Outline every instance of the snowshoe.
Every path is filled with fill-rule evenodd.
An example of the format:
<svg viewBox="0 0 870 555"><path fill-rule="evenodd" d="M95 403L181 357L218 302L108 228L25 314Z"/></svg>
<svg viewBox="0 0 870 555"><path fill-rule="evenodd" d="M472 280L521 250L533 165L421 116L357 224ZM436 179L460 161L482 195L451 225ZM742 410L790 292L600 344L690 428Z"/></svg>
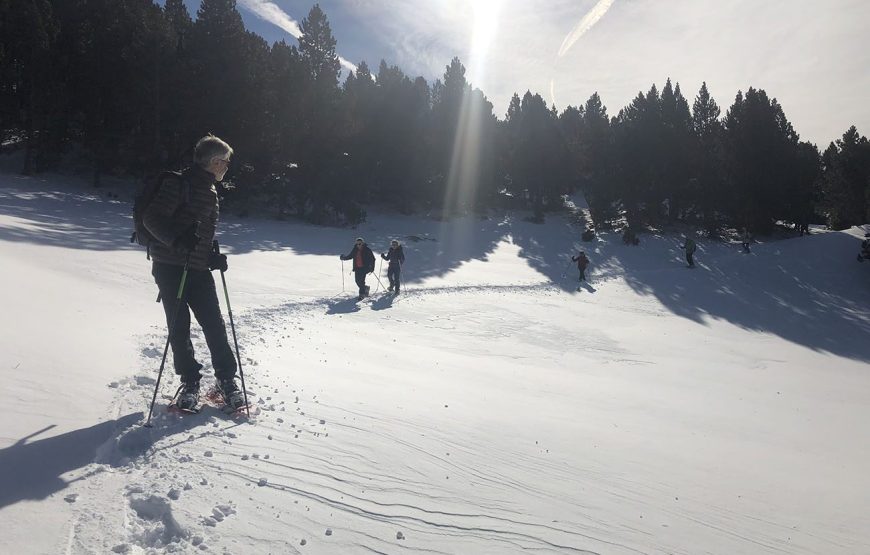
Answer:
<svg viewBox="0 0 870 555"><path fill-rule="evenodd" d="M244 395L236 383L235 379L232 378L218 381L217 390L220 394L227 409L233 412L239 411L245 407Z"/></svg>
<svg viewBox="0 0 870 555"><path fill-rule="evenodd" d="M171 406L182 412L190 413L194 413L198 412L197 407L199 403L199 382L197 382L184 383L183 382L176 394L175 401Z"/></svg>

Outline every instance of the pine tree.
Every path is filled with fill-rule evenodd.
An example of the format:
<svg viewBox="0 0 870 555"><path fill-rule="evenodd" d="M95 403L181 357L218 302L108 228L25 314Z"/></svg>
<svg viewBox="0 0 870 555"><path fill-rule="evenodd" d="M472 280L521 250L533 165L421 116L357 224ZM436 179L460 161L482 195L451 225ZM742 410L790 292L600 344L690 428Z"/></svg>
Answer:
<svg viewBox="0 0 870 555"><path fill-rule="evenodd" d="M585 103L583 111L584 124L583 157L585 161L585 172L583 187L593 220L597 226L604 228L615 215L614 203L617 197L612 181L614 164L613 155L613 135L606 107L602 103L599 95L595 91Z"/></svg>
<svg viewBox="0 0 870 555"><path fill-rule="evenodd" d="M691 193L700 208L705 229L711 234L715 232L717 225L716 211L723 198L722 124L720 120L721 110L710 94L704 81L694 101L692 112L692 127L695 139L692 154L693 161L691 165L695 176Z"/></svg>
<svg viewBox="0 0 870 555"><path fill-rule="evenodd" d="M318 4L315 4L300 25L303 34L299 39L299 51L313 81L316 92L320 94L334 94L337 89L340 70L340 63L335 49L336 41L332 34L330 26L326 16Z"/></svg>
<svg viewBox="0 0 870 555"><path fill-rule="evenodd" d="M836 141L831 143L824 154L824 176L822 182L822 189L825 207L828 212L829 224L835 229L843 229L870 221L870 140L859 134L856 127L852 126Z"/></svg>
<svg viewBox="0 0 870 555"><path fill-rule="evenodd" d="M340 126L338 77L340 70L340 63L335 50L336 43L326 16L316 3L300 26L303 34L299 39L299 53L307 74L306 79L307 85L303 100L302 138L299 151L301 177L304 182L305 197L310 200L312 209L308 217L314 221L323 222L329 215L330 207L342 205L338 212L347 212L354 207L353 201L346 200L355 197L364 200L364 191L353 189L350 177L350 160L344 155L343 144L347 139L347 131Z"/></svg>
<svg viewBox="0 0 870 555"><path fill-rule="evenodd" d="M51 71L51 54L59 29L51 4L48 0L29 0L22 2L0 1L0 141L4 140L3 131L12 130L17 135L21 132L25 145L25 154L22 172L28 175L35 170L34 163L39 150L38 139L47 126L52 107L57 101L53 94L53 77Z"/></svg>
<svg viewBox="0 0 870 555"><path fill-rule="evenodd" d="M662 160L660 189L667 203L669 221L673 221L681 217L689 202L690 152L692 145L692 120L687 101L681 92L679 82L673 89L669 78L662 93L661 103L662 134L660 141Z"/></svg>
<svg viewBox="0 0 870 555"><path fill-rule="evenodd" d="M724 121L724 129L726 161L729 183L728 197L731 201L729 206L732 225L754 229L762 233L769 232L779 219L786 219L789 215L786 207L794 196L799 194L799 186L784 169L796 163L800 156L799 139L776 99L769 99L765 91L750 88L744 96L739 92Z"/></svg>

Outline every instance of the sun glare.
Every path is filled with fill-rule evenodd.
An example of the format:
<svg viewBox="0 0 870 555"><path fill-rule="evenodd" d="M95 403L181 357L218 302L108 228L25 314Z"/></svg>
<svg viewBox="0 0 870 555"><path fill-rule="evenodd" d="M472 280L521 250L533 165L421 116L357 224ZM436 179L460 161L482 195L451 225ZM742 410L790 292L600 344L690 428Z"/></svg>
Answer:
<svg viewBox="0 0 870 555"><path fill-rule="evenodd" d="M502 0L472 0L472 13L471 36L469 58L469 76L475 86L482 87L482 80L488 51L497 30L499 22L499 12L501 8Z"/></svg>
<svg viewBox="0 0 870 555"><path fill-rule="evenodd" d="M483 102L473 100L473 94L470 87L463 95L453 144L444 202L445 212L454 215L466 214L473 207L481 176L482 123L485 119ZM473 0L463 7L471 7L470 42L466 79L472 88L485 88L486 73L488 66L487 57L499 25L499 12L504 0ZM466 244L474 233L472 218L464 218L443 227L442 235L445 245L454 249Z"/></svg>

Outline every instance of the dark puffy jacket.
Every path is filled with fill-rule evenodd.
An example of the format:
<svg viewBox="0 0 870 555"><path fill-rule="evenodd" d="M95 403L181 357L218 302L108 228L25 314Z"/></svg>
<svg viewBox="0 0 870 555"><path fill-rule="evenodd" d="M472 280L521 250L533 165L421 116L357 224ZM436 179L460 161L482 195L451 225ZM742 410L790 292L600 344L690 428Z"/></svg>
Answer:
<svg viewBox="0 0 870 555"><path fill-rule="evenodd" d="M581 253L580 255L576 256L572 256L572 261L577 262L578 269L584 270L589 264L589 260L586 255Z"/></svg>
<svg viewBox="0 0 870 555"><path fill-rule="evenodd" d="M389 262L389 267L399 266L404 263L405 259L402 247L400 246L395 248L391 248L387 253L382 253L381 255L383 259Z"/></svg>
<svg viewBox="0 0 870 555"><path fill-rule="evenodd" d="M362 244L362 255L363 267L361 268L356 267L356 263L355 259L358 247L355 245L348 255L340 257L344 260L350 260L354 261L354 270L358 270L365 269L367 273L372 273L375 269L375 258L373 253L367 244Z"/></svg>
<svg viewBox="0 0 870 555"><path fill-rule="evenodd" d="M144 213L143 222L146 228L158 241L151 245L151 256L155 262L184 266L187 254L182 250L173 248L172 245L179 236L194 223L199 222L197 233L201 239L190 258L190 268L196 270L208 270L208 260L216 230L219 212L218 196L215 188L213 175L198 167L184 169L181 179L170 177L164 179L158 192Z"/></svg>

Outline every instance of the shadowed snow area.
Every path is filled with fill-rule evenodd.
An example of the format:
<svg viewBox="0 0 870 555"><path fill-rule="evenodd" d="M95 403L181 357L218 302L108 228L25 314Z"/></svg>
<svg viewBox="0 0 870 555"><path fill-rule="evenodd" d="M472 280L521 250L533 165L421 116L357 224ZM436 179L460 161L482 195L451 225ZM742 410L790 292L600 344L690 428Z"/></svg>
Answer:
<svg viewBox="0 0 870 555"><path fill-rule="evenodd" d="M153 428L142 428L162 355L166 327L144 250L130 245L130 194L115 198L65 177L28 178L0 173L0 339L0 366L7 398L0 409L0 553L520 553L870 553L867 420L870 385L870 265L854 261L863 234L859 229L763 242L744 255L739 245L700 239L695 270L685 268L678 234L642 235L639 247L625 247L615 232L585 244L567 217L552 215L540 226L516 212L444 222L374 212L357 230L224 216L218 231L231 267L226 274L252 408L251 418L230 417L211 405L183 418L166 410L178 382L169 365L158 394ZM368 279L373 296L357 302L349 263L339 261L359 234L380 254L394 237L403 242L406 256L401 295L385 295L386 265ZM583 248L591 260L588 283L579 287L571 255ZM202 363L209 364L205 342L195 325L193 343Z"/></svg>

